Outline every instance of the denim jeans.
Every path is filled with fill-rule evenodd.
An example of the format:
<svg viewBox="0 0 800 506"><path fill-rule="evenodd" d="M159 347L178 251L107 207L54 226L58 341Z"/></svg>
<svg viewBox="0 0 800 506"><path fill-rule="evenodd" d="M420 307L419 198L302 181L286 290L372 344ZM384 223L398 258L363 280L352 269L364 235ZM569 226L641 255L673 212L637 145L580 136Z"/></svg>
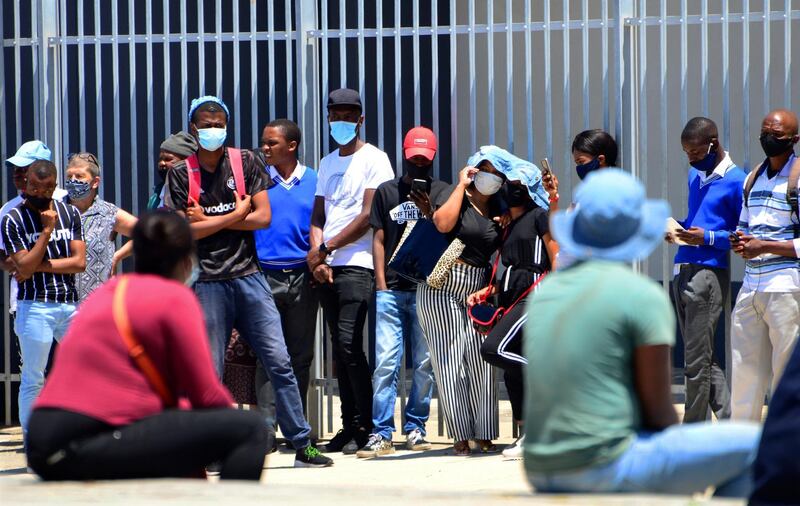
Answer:
<svg viewBox="0 0 800 506"><path fill-rule="evenodd" d="M372 407L374 428L372 432L390 440L394 429L394 411L400 367L404 367L402 361L406 340L410 342L412 358L413 376L411 389L405 411L404 434L419 428L425 435L425 423L428 418L433 385L433 375L429 352L425 338L417 318L416 307L416 291L405 291L383 290L376 292L376 361L372 379L372 385L374 394Z"/></svg>
<svg viewBox="0 0 800 506"><path fill-rule="evenodd" d="M373 270L360 267L344 267L338 266L333 268L333 284L322 284L319 289L320 301L324 311L324 316L331 333L333 353L336 360L336 367L342 410L343 428L372 430L372 389L370 369L363 348L365 324L368 316L368 310L374 287Z"/></svg>
<svg viewBox="0 0 800 506"><path fill-rule="evenodd" d="M660 432L639 434L624 453L611 463L572 472L542 473L529 473L528 478L537 491L557 493L580 492L623 492L681 494L690 494L703 491L710 486L716 487L716 496L729 497L747 497L752 489L752 466L755 458L761 431L760 425L744 422L722 422L715 424L706 422L672 426Z"/></svg>
<svg viewBox="0 0 800 506"><path fill-rule="evenodd" d="M296 448L303 448L309 444L310 427L303 416L303 408L296 380L283 336L280 317L268 285L260 272L243 277L218 281L203 281L195 283L195 291L204 311L212 356L217 373L221 376L225 351L234 327L255 352L268 374L275 391L278 424L284 434Z"/></svg>
<svg viewBox="0 0 800 506"><path fill-rule="evenodd" d="M22 358L21 379L18 401L19 405L19 417L23 432L27 433L28 423L32 406L44 384L44 374L53 340L60 341L66 332L77 307L73 304L68 304L21 300L17 304L17 309L15 321L15 331L19 339Z"/></svg>

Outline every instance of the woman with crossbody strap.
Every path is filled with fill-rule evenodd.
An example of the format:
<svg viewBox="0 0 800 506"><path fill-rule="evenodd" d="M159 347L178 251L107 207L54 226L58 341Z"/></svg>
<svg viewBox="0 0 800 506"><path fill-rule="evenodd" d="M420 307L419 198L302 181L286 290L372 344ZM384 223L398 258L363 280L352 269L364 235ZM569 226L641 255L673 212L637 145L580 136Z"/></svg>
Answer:
<svg viewBox="0 0 800 506"><path fill-rule="evenodd" d="M220 478L259 480L269 440L261 417L254 413L232 409L232 398L215 374L200 306L188 286L196 276L195 246L187 221L171 211L161 210L143 216L133 230L136 273L113 278L96 290L83 304L57 354L54 367L32 414L27 444L28 465L44 480L83 480L198 476L210 463L221 462Z"/></svg>

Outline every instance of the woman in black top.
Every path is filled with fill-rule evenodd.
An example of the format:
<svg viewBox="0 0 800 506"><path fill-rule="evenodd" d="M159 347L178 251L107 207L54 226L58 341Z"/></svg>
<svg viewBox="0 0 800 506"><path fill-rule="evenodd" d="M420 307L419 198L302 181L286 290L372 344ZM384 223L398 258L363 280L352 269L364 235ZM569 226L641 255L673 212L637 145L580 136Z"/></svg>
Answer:
<svg viewBox="0 0 800 506"><path fill-rule="evenodd" d="M499 245L501 205L497 192L503 184L502 175L487 161L476 167L466 167L459 173L459 180L445 201L436 203L440 205L433 214L433 221L439 231L464 243L464 248L442 287L438 289L423 283L417 288L417 307L418 317L430 349L431 359L448 432L455 440L454 450L457 455L470 454L469 440L474 440L483 452L494 450L492 440L499 435L496 387L491 365L481 360L480 351L482 336L475 331L467 315L466 306L467 296L487 284L491 257Z"/></svg>
<svg viewBox="0 0 800 506"><path fill-rule="evenodd" d="M504 233L505 238L500 251L500 258L505 269L501 278L490 285L470 295L467 302L471 306L492 295L497 295L500 307L506 308L506 312L489 333L481 346L481 354L485 362L504 369L504 379L511 403L514 420L521 426L523 414L523 366L528 363L522 353L522 328L527 318L526 301L528 293L537 281L554 267L558 246L549 231L549 214L547 210L536 205L531 198L526 187L519 181L505 181L501 194L509 208L511 222ZM521 458L523 435L514 444L503 452L504 456L511 458Z"/></svg>

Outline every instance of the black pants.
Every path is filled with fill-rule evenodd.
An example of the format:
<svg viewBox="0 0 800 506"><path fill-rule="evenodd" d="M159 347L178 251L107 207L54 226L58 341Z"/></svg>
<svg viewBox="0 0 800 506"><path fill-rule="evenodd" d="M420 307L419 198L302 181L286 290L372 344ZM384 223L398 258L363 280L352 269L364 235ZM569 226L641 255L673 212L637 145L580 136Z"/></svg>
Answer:
<svg viewBox="0 0 800 506"><path fill-rule="evenodd" d="M310 369L313 359L317 312L319 303L317 289L310 284L313 278L306 267L296 269L278 270L264 270L264 276L271 289L276 306L280 315L284 338L294 374L297 380L304 413L307 413L307 395L310 379ZM259 408L265 413L268 419L275 420L274 394L262 366L258 362L256 374L256 390Z"/></svg>
<svg viewBox="0 0 800 506"><path fill-rule="evenodd" d="M373 270L361 267L333 267L334 284L325 284L320 287L320 302L323 308L326 322L331 331L333 350L337 366L337 373L342 409L343 428L362 429L368 431L372 429L372 391L371 374L367 359L363 350L364 328L368 315L368 309L374 286Z"/></svg>
<svg viewBox="0 0 800 506"><path fill-rule="evenodd" d="M504 370L504 380L511 404L514 421L523 421L524 413L523 409L524 389L524 383L523 368L527 363L522 350L524 324L527 319L525 300L522 300L503 316L487 336L481 346L481 356L487 362Z"/></svg>
<svg viewBox="0 0 800 506"><path fill-rule="evenodd" d="M262 471L268 438L262 419L257 413L224 408L207 410L169 410L122 427L114 427L93 418L61 409L37 409L31 414L27 443L28 465L45 480L76 480L125 479L198 476L204 467L214 462L222 462L220 478L225 479L258 480Z"/></svg>

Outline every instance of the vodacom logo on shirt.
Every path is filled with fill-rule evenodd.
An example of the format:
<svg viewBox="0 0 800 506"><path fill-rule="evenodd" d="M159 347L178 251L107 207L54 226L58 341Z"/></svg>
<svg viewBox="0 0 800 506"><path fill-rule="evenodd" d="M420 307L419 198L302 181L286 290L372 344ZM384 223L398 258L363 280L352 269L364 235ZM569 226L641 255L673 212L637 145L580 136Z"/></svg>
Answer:
<svg viewBox="0 0 800 506"><path fill-rule="evenodd" d="M224 214L234 210L236 206L236 202L227 203L223 204L221 203L213 206L203 207L205 214Z"/></svg>

